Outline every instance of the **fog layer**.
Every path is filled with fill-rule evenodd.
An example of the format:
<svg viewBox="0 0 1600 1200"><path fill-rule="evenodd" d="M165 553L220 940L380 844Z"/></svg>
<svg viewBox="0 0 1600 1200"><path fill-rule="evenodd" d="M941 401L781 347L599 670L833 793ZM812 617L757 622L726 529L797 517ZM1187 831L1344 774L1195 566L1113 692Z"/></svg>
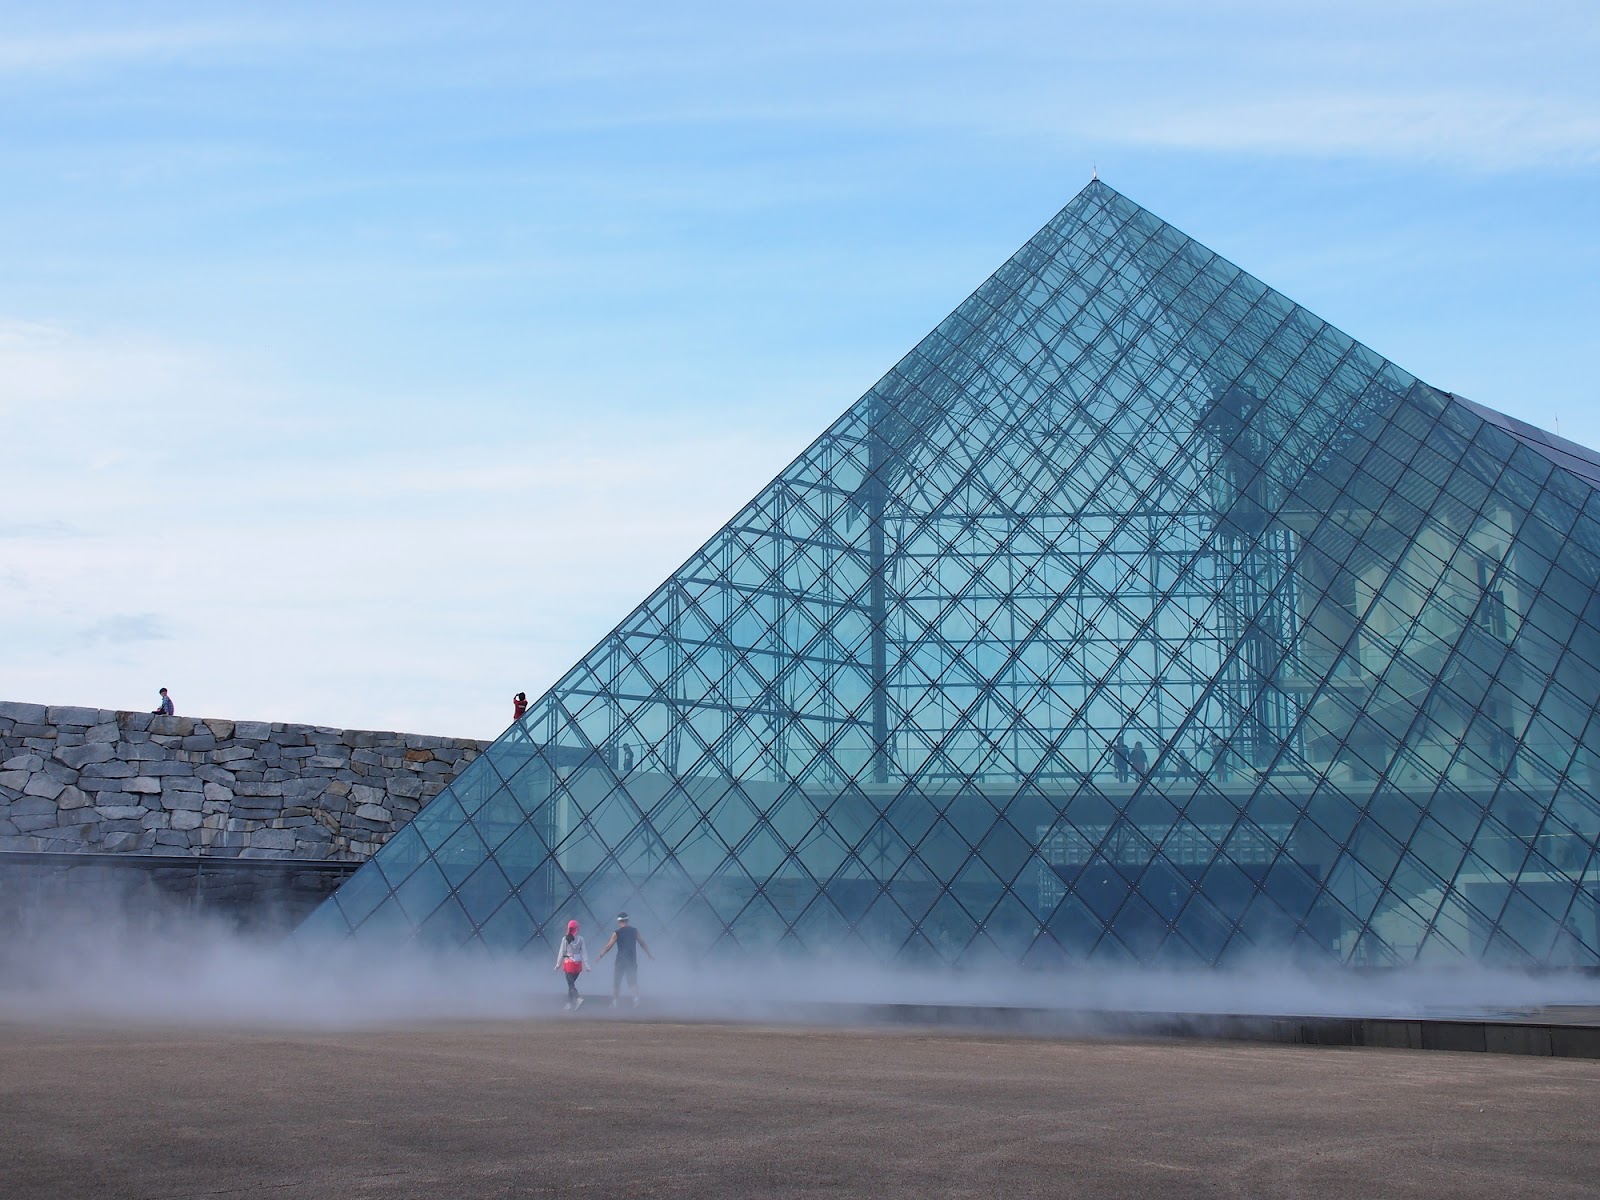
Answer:
<svg viewBox="0 0 1600 1200"><path fill-rule="evenodd" d="M562 1019L566 985L543 947L517 955L341 941L323 944L241 933L184 913L152 920L80 913L53 924L37 922L0 940L0 1020L203 1024L290 1028L347 1028L400 1023L519 1018ZM1579 974L1531 973L1475 967L1364 971L1263 960L1227 969L1082 966L1045 972L998 966L977 970L905 969L867 957L698 960L646 929L656 959L641 957L642 1012L664 1018L859 1022L896 1015L873 1006L941 1005L1034 1010L1081 1018L1086 1028L1100 1015L1151 1013L1398 1016L1518 1015L1549 1006L1600 1004L1600 979ZM608 957L580 978L586 1014L609 1009L614 959ZM607 931L586 931L591 957L602 948Z"/></svg>

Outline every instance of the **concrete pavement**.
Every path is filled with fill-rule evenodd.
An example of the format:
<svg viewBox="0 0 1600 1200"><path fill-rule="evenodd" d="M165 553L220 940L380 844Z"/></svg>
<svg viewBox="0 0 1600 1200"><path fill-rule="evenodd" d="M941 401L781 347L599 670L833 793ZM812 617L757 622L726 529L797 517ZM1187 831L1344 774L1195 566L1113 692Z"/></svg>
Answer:
<svg viewBox="0 0 1600 1200"><path fill-rule="evenodd" d="M1600 1192L1600 1139L1593 1116L1600 1062L1492 1055L1194 1042L1065 1041L950 1032L822 1030L579 1018L344 1032L306 1032L0 1025L0 1197L59 1197L799 1197L812 1195L890 1197L1591 1197Z"/></svg>

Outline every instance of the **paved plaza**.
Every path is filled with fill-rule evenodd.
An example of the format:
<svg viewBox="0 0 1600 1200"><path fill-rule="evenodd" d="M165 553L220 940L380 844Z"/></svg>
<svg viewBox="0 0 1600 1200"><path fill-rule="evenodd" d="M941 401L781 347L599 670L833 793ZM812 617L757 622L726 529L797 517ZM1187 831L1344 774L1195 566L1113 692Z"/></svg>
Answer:
<svg viewBox="0 0 1600 1200"><path fill-rule="evenodd" d="M343 1032L238 1031L0 1024L0 1195L8 1197L765 1197L830 1196L1271 1197L1592 1197L1600 1187L1600 1141L1593 1115L1600 1063L1494 1055L1182 1042L1059 1041L962 1034L741 1026L579 1018Z"/></svg>

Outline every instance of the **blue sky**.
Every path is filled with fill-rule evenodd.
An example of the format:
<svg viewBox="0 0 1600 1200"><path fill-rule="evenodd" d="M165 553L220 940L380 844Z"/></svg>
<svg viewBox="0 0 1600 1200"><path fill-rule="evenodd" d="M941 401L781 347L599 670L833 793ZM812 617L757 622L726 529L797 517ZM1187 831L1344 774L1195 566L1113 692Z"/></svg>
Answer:
<svg viewBox="0 0 1600 1200"><path fill-rule="evenodd" d="M143 708L164 683L187 712L491 737L506 725L512 691L540 692L1084 184L1091 172L1427 381L1599 447L1600 7L1574 3L1131 3L483 4L53 4L0 9L0 402L0 698Z"/></svg>

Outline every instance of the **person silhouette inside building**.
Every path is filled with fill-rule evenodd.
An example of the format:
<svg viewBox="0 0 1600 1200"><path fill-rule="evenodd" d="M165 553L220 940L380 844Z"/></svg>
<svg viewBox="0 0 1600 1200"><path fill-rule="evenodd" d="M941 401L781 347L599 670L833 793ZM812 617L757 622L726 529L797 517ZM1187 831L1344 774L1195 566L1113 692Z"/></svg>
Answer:
<svg viewBox="0 0 1600 1200"><path fill-rule="evenodd" d="M1141 740L1136 740L1128 755L1129 765L1133 780L1138 781L1146 775L1149 766L1147 754Z"/></svg>

